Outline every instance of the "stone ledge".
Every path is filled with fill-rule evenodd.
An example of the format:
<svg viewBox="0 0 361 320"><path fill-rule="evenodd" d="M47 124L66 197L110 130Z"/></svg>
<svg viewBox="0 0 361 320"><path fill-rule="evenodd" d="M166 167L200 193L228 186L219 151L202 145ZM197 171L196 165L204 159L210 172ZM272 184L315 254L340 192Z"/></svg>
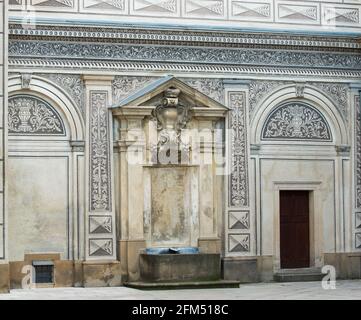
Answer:
<svg viewBox="0 0 361 320"><path fill-rule="evenodd" d="M134 282L124 283L125 287L142 290L164 290L195 289L218 288L239 288L240 282L236 281L222 280L212 281L188 282Z"/></svg>

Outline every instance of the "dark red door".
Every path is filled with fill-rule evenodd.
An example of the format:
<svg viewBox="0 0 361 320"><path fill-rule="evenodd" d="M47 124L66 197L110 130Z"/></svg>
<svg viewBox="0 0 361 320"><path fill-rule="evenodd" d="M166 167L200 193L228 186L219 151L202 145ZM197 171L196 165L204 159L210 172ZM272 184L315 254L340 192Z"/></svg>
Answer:
<svg viewBox="0 0 361 320"><path fill-rule="evenodd" d="M281 268L302 268L310 266L310 250L309 227L309 191L280 191L280 244Z"/></svg>

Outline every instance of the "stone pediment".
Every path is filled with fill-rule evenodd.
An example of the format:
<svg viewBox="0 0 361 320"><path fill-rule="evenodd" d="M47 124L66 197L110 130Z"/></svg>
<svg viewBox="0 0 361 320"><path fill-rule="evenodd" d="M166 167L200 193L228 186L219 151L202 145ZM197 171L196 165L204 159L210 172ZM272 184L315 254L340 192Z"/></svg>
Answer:
<svg viewBox="0 0 361 320"><path fill-rule="evenodd" d="M179 101L183 104L188 106L192 109L194 116L211 116L212 114L217 117L221 117L225 115L229 108L218 102L173 76L167 76L156 80L143 88L125 98L121 101L111 107L113 114L124 114L124 111L132 112L131 109L135 112L143 110L152 109L161 104L165 93L170 88L175 88L180 90Z"/></svg>

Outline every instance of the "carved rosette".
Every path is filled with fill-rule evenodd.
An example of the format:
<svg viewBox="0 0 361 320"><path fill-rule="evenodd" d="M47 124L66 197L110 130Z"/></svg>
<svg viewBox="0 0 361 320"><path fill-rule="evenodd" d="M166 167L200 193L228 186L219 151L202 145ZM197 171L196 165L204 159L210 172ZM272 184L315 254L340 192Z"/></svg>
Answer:
<svg viewBox="0 0 361 320"><path fill-rule="evenodd" d="M62 119L56 110L47 102L37 97L28 95L17 95L9 98L8 109L8 131L10 135L65 135L65 128Z"/></svg>
<svg viewBox="0 0 361 320"><path fill-rule="evenodd" d="M231 171L229 185L230 203L230 207L245 207L249 206L248 174L248 165L247 138L246 111L246 94L243 92L230 92L229 95L230 107L232 110L230 116L230 121L229 125L231 131L230 135L231 149Z"/></svg>
<svg viewBox="0 0 361 320"><path fill-rule="evenodd" d="M110 142L109 123L107 105L107 93L99 91L91 91L90 96L90 180L90 211L111 211L111 182L110 151L109 140Z"/></svg>

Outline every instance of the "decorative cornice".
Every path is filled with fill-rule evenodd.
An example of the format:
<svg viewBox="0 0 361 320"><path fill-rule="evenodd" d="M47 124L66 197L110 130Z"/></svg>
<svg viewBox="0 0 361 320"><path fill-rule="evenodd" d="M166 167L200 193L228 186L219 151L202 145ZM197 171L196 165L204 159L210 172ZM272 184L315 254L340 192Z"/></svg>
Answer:
<svg viewBox="0 0 361 320"><path fill-rule="evenodd" d="M146 41L163 43L168 42L199 43L205 43L235 45L249 45L276 46L322 48L361 49L361 43L354 38L347 37L304 36L279 33L257 33L213 32L198 32L186 30L173 31L163 30L153 30L117 28L107 28L95 27L89 28L81 27L41 26L26 29L16 23L9 26L9 35L14 37L18 36L35 37L41 37L45 40L52 38L66 38L73 41L79 38L82 42L86 37L93 41L101 39L109 41L122 41L126 40L147 42Z"/></svg>
<svg viewBox="0 0 361 320"><path fill-rule="evenodd" d="M129 72L136 71L154 71L163 72L196 73L224 74L243 75L241 74L253 75L266 75L299 76L301 77L306 76L343 79L348 80L361 78L361 70L327 69L280 67L248 65L250 66L230 65L193 64L189 63L185 64L177 63L145 62L123 62L105 61L83 60L59 59L49 59L15 58L11 57L9 60L9 69L24 68L28 68L42 70L47 69L49 70L63 68L61 69L96 71L120 72L125 71Z"/></svg>

